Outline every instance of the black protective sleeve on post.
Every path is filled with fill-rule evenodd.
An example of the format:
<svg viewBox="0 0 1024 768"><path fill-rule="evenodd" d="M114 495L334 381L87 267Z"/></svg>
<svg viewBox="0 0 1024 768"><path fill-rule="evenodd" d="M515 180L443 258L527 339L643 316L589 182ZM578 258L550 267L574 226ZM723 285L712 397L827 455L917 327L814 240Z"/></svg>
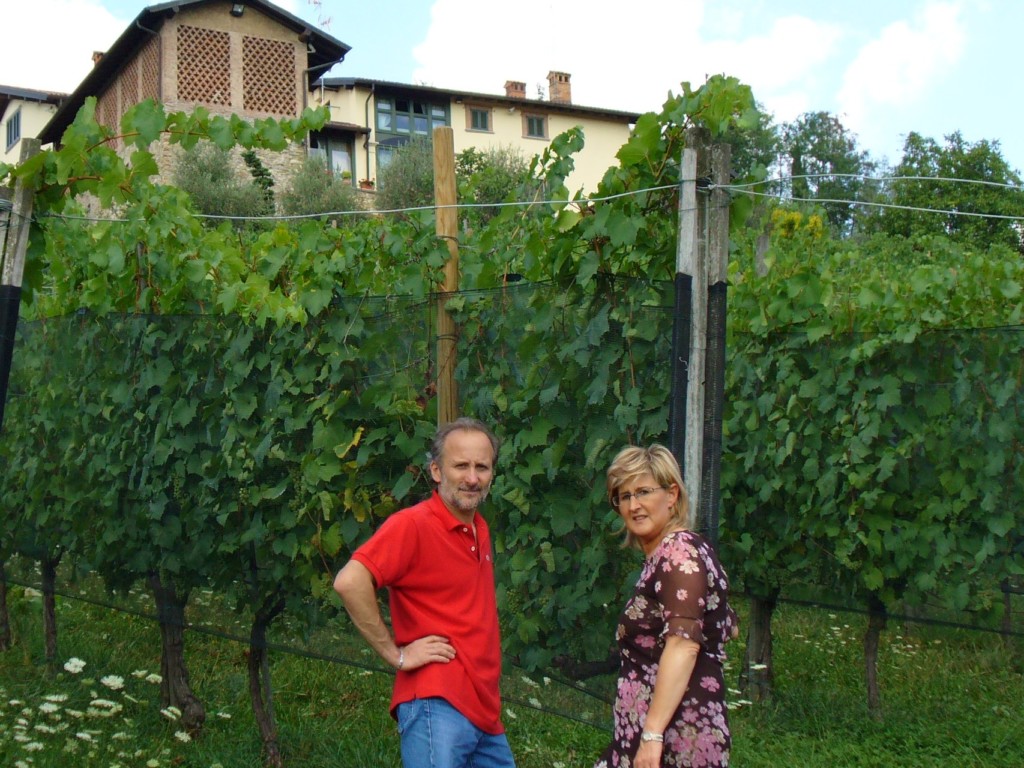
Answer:
<svg viewBox="0 0 1024 768"><path fill-rule="evenodd" d="M685 478L686 407L688 384L688 375L692 314L691 292L693 280L692 276L679 272L675 278L675 296L672 343L672 363L670 389L669 430L669 448L679 463L681 472Z"/></svg>
<svg viewBox="0 0 1024 768"><path fill-rule="evenodd" d="M707 322L707 355L705 361L704 433L702 446L701 491L700 508L702 512L705 534L713 546L717 546L718 539L721 497L721 469L726 353L727 283L721 282L711 285L708 291Z"/></svg>
<svg viewBox="0 0 1024 768"><path fill-rule="evenodd" d="M13 357L13 352L19 314L21 295L22 290L20 286L6 285L0 285L0 431L2 431L9 379Z"/></svg>

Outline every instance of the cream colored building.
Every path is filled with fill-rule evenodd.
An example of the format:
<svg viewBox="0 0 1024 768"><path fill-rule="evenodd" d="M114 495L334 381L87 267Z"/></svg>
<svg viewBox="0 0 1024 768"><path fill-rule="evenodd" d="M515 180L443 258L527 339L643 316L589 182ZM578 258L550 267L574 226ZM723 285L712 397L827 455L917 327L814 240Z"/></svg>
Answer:
<svg viewBox="0 0 1024 768"><path fill-rule="evenodd" d="M0 158L1 163L17 164L20 160L22 139L37 137L56 111L60 103L68 95L0 85L0 139L3 143Z"/></svg>
<svg viewBox="0 0 1024 768"><path fill-rule="evenodd" d="M637 113L581 106L572 103L570 74L552 71L549 75L548 99L526 99L525 83L507 80L504 94L485 94L359 78L323 78L310 96L310 103L329 105L333 122L320 137L314 137L315 148L327 152L336 171L346 171L359 180L374 182L379 167L387 163L395 149L416 137L429 138L437 126L449 125L453 128L455 153L468 149L511 148L529 159L543 151L554 137L575 126L582 127L586 146L575 158L575 169L567 181L569 189L593 192L608 167L615 163L615 153L628 139Z"/></svg>

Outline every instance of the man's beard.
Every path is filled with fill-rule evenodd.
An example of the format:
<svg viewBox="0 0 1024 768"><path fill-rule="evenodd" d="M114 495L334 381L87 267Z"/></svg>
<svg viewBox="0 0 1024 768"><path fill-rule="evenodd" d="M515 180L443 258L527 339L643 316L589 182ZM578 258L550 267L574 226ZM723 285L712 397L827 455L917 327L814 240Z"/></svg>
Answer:
<svg viewBox="0 0 1024 768"><path fill-rule="evenodd" d="M443 479L439 487L439 493L444 501L452 508L465 513L475 512L480 504L486 499L490 487L478 487L474 489L462 488ZM459 493L467 493L480 494L473 500L459 497Z"/></svg>

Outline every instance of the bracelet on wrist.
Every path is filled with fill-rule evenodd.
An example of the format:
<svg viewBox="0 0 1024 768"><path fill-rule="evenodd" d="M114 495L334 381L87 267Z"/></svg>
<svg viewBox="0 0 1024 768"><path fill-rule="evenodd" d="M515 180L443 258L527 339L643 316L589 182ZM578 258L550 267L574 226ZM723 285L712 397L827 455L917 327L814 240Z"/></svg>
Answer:
<svg viewBox="0 0 1024 768"><path fill-rule="evenodd" d="M641 742L643 743L652 742L663 743L663 734L653 732L643 731L641 734Z"/></svg>
<svg viewBox="0 0 1024 768"><path fill-rule="evenodd" d="M402 670L404 663L404 648L399 647L399 656L396 668L398 670Z"/></svg>

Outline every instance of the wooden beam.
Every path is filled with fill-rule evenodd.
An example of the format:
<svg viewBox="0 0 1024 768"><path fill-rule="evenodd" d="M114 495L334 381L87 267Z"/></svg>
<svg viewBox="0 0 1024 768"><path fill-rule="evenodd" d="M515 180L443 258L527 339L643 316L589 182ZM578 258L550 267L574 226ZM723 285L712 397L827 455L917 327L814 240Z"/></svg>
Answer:
<svg viewBox="0 0 1024 768"><path fill-rule="evenodd" d="M443 289L438 298L437 335L437 394L438 400L437 417L439 427L458 418L457 388L454 376L457 357L457 335L455 323L446 306L449 296L459 290L459 259L457 233L456 185L454 155L454 133L451 127L444 126L433 129L434 185L437 236L446 241L450 256L445 264Z"/></svg>

